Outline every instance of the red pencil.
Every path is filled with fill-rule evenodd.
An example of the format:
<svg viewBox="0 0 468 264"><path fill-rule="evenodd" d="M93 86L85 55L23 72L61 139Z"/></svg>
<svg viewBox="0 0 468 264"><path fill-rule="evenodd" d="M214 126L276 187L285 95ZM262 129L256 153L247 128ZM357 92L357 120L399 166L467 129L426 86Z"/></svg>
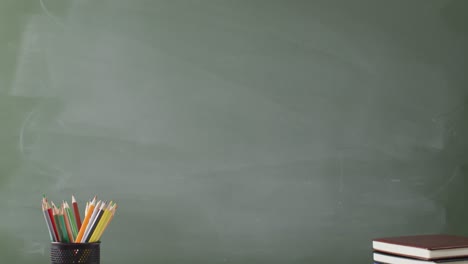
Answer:
<svg viewBox="0 0 468 264"><path fill-rule="evenodd" d="M49 205L48 203L46 204L47 208L46 208L48 213L51 220L52 225L54 232L54 234L57 239L57 240L55 241L60 242L60 238L59 234L57 230L57 226L55 222L55 219L53 214L52 209Z"/></svg>
<svg viewBox="0 0 468 264"><path fill-rule="evenodd" d="M81 226L81 219L80 217L78 205L76 200L73 194L72 197L72 204L74 212L74 214L78 230L80 230Z"/></svg>

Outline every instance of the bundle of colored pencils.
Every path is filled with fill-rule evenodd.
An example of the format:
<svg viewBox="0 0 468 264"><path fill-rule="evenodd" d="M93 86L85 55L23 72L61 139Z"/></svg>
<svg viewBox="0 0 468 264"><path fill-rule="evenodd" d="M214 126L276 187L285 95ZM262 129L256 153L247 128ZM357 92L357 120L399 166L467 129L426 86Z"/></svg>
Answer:
<svg viewBox="0 0 468 264"><path fill-rule="evenodd" d="M112 201L108 202L104 201L96 201L96 195L91 201L87 202L83 221L81 221L78 204L74 196L72 194L72 210L67 202L63 201L61 206L57 207L53 202L49 202L44 194L42 201L42 209L49 233L52 242L73 243L90 243L99 241L104 232L113 218L118 205Z"/></svg>

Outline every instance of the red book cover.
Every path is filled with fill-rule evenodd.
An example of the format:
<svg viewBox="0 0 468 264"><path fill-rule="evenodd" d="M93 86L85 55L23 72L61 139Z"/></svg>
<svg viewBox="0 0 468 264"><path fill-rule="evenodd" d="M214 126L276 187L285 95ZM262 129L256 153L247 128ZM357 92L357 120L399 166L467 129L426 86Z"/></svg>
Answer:
<svg viewBox="0 0 468 264"><path fill-rule="evenodd" d="M373 241L373 246L374 250L393 254L425 259L438 259L452 257L464 257L468 256L468 237L444 234L430 234L426 235L417 235L405 236L391 237L375 238Z"/></svg>
<svg viewBox="0 0 468 264"><path fill-rule="evenodd" d="M419 248L423 248L431 250L446 249L455 248L468 247L468 237L440 234L435 234L431 235L425 235L403 236L396 237L378 238L374 239L374 241L378 241L393 244L414 247Z"/></svg>

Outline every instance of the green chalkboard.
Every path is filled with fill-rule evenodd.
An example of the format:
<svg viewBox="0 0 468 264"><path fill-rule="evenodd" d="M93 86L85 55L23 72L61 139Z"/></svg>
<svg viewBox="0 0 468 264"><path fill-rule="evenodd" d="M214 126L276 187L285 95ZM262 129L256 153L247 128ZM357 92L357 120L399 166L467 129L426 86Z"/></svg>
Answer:
<svg viewBox="0 0 468 264"><path fill-rule="evenodd" d="M119 205L118 213L103 238L101 263L298 263L371 263L371 239L376 236L443 232L467 234L468 140L468 1L414 0L375 1L249 0L1 0L0 7L0 251L1 263L48 263L48 234L40 210L41 193L58 202L76 195L83 207L86 200L97 194L103 199L114 199Z"/></svg>

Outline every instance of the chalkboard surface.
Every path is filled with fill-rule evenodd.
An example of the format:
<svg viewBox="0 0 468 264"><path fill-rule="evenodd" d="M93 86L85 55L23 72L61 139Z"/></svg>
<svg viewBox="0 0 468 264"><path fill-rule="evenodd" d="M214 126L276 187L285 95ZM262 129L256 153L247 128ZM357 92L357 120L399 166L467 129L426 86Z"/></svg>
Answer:
<svg viewBox="0 0 468 264"><path fill-rule="evenodd" d="M102 240L102 263L371 263L371 238L378 236L443 232L467 235L468 141L468 1L414 0L368 1L258 0L1 0L0 7L0 251L1 263L48 263L48 235L40 210L42 192L55 202L76 195L82 205L96 193L102 199L114 199L119 205L118 213Z"/></svg>

